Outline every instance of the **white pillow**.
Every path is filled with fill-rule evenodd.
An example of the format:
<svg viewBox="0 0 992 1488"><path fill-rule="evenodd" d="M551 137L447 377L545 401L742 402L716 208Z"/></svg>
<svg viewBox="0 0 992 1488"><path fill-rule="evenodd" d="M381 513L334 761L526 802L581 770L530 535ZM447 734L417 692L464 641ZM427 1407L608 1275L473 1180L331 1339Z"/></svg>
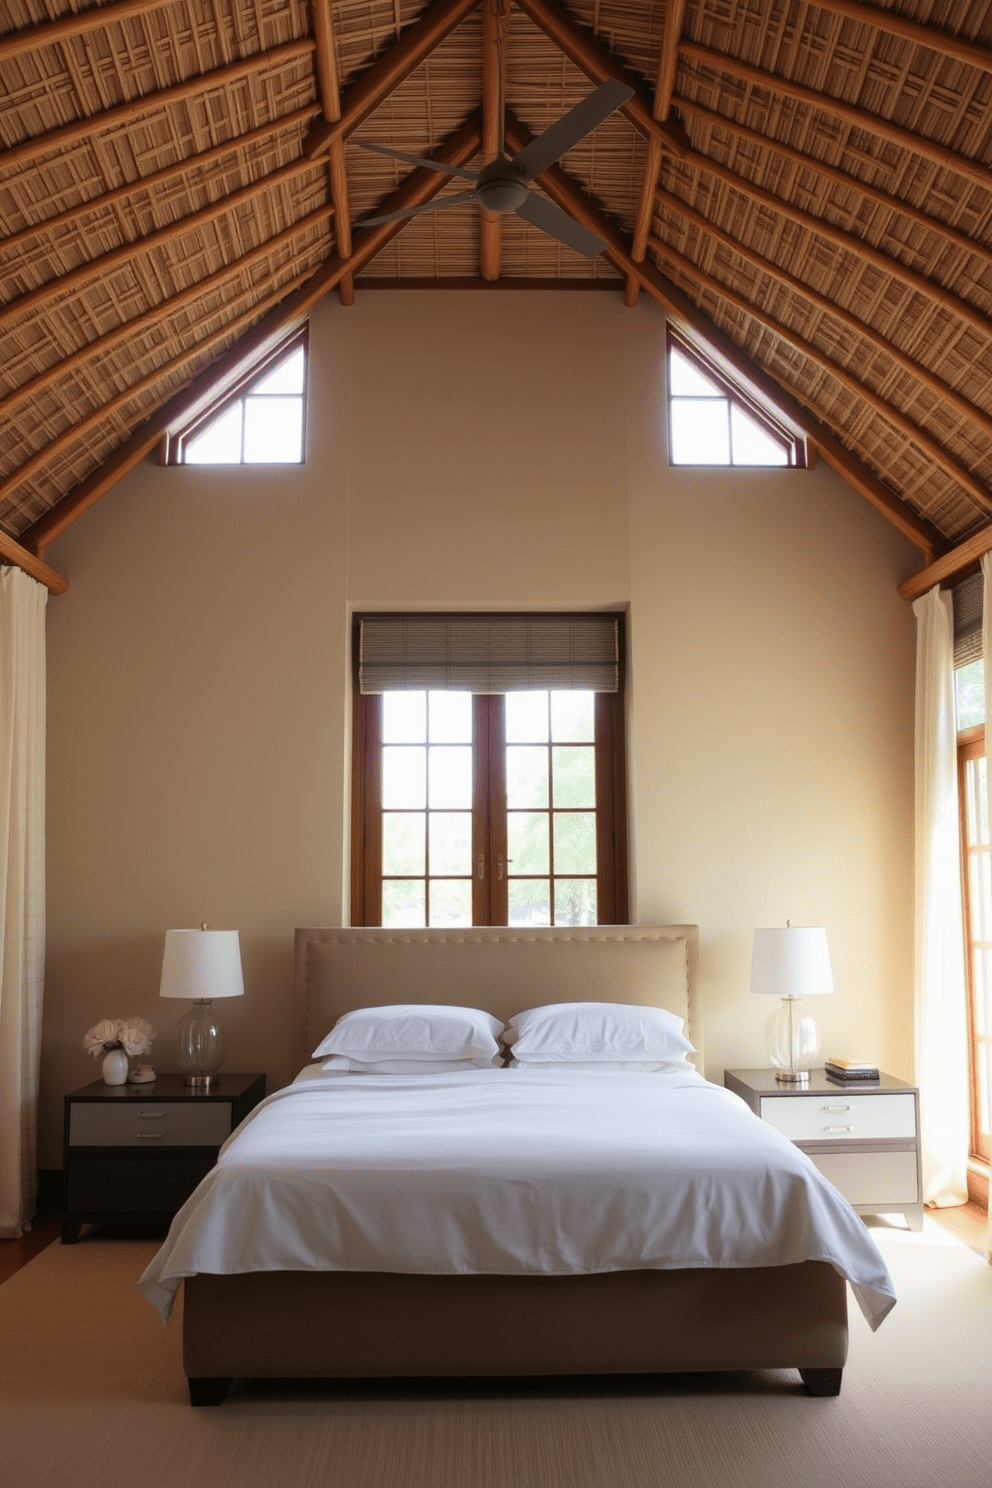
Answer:
<svg viewBox="0 0 992 1488"><path fill-rule="evenodd" d="M689 1068L684 1057L670 1061L658 1062L633 1060L625 1061L601 1059L587 1061L564 1059L541 1060L534 1058L519 1059L511 1058L508 1067L516 1070L541 1071L618 1072L654 1073L675 1072Z"/></svg>
<svg viewBox="0 0 992 1488"><path fill-rule="evenodd" d="M443 1005L392 1004L386 1006L357 1009L343 1015L313 1053L314 1058L335 1054L346 1055L364 1062L395 1059L446 1060L467 1058L488 1061L500 1053L497 1038L504 1029L499 1020L484 1011L466 1007Z"/></svg>
<svg viewBox="0 0 992 1488"><path fill-rule="evenodd" d="M364 1074L402 1076L461 1072L486 1068L503 1067L501 1058L498 1054L487 1060L483 1057L460 1059L404 1059L361 1061L348 1056L333 1055L322 1066L323 1071L329 1073Z"/></svg>
<svg viewBox="0 0 992 1488"><path fill-rule="evenodd" d="M614 1061L657 1064L676 1062L695 1050L683 1033L683 1019L659 1007L597 1002L575 1002L549 1005L528 1010L513 1017L504 1036L514 1058L524 1064L535 1060L544 1063Z"/></svg>

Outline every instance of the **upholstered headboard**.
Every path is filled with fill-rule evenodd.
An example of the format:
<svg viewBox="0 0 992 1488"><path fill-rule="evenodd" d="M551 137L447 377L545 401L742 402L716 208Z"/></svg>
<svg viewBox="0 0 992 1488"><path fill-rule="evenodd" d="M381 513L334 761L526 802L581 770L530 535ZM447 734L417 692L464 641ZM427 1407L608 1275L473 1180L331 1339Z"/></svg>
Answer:
<svg viewBox="0 0 992 1488"><path fill-rule="evenodd" d="M393 1003L446 1003L483 1008L504 1021L527 1008L561 1001L610 1001L662 1006L684 1018L688 1035L696 1047L696 1067L703 1068L701 1019L696 1001L698 930L694 925L655 927L621 926L563 929L480 928L448 930L298 928L295 933L294 1068L301 1069L337 1018L349 1009Z"/></svg>

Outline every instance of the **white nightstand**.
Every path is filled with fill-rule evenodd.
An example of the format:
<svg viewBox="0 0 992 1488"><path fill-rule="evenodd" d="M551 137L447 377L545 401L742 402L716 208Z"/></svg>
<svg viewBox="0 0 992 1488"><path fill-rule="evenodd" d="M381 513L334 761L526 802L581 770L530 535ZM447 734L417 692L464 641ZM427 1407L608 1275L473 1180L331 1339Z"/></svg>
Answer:
<svg viewBox="0 0 992 1488"><path fill-rule="evenodd" d="M723 1082L755 1112L805 1151L824 1175L860 1214L903 1213L911 1229L922 1229L923 1213L919 1142L919 1090L883 1073L877 1082L843 1086L827 1078L823 1070L811 1071L809 1083L794 1088L777 1082L772 1069L725 1070Z"/></svg>

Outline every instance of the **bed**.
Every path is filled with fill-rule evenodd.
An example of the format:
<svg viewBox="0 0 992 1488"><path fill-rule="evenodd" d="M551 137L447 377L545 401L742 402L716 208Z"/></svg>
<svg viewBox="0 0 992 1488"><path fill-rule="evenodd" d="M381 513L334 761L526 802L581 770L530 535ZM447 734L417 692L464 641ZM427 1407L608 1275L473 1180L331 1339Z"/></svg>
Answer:
<svg viewBox="0 0 992 1488"><path fill-rule="evenodd" d="M343 1014L383 1004L472 1004L505 1023L521 1010L546 1004L611 1002L665 1008L683 1020L701 1066L703 1037L697 994L698 933L694 926L415 931L301 929L296 932L294 1058L301 1075L293 1087L270 1098L232 1138L215 1169L183 1208L140 1285L166 1318L179 1280L183 1283L183 1358L193 1405L220 1404L233 1377L419 1377L682 1372L797 1368L811 1394L838 1394L847 1351L847 1281L875 1327L895 1300L883 1264L861 1223L803 1156L728 1094L687 1069L677 1097L648 1075L622 1076L645 1112L635 1132L651 1127L654 1113L689 1100L713 1126L712 1148L745 1169L721 1123L735 1120L750 1139L766 1144L744 1184L776 1186L779 1162L790 1171L779 1185L793 1197L788 1233L749 1251L744 1265L648 1252L641 1262L637 1224L620 1224L631 1252L601 1260L587 1271L539 1258L516 1275L493 1248L492 1227L454 1271L448 1262L408 1265L401 1250L369 1264L289 1249L245 1250L217 1261L219 1191L235 1194L227 1235L253 1233L263 1211L294 1212L309 1202L302 1175L309 1162L290 1155L272 1178L260 1178L253 1148L279 1113L319 1102L328 1145L362 1129L366 1086L386 1087L379 1099L407 1112L406 1129L417 1124L418 1101L440 1103L469 1143L473 1121L488 1121L494 1100L547 1113L568 1146L568 1101L602 1105L603 1129L610 1124L606 1076L580 1096L568 1075L510 1071L499 1069L406 1082L344 1077L335 1083L310 1064L312 1051ZM346 1172L321 1181L321 1203L348 1204L348 1183L363 1180L378 1204L395 1178L353 1173ZM827 1210L828 1240L811 1246L805 1233L811 1209ZM420 1199L403 1172L410 1213L419 1205L429 1229L435 1204ZM668 1223L665 1200L652 1192L654 1231ZM321 1213L322 1233L341 1230L341 1213ZM513 1136L491 1143L497 1166ZM401 1218L391 1225L401 1238L417 1226ZM433 1159L423 1165L424 1181L439 1182Z"/></svg>

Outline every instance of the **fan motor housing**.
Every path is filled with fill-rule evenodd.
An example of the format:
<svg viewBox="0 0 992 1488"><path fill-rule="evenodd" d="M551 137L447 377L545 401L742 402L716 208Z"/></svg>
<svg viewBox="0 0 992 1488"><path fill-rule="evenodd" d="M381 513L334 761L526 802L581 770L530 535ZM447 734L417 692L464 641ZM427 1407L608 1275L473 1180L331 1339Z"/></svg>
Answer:
<svg viewBox="0 0 992 1488"><path fill-rule="evenodd" d="M515 212L523 203L529 194L527 185L509 162L498 161L482 170L476 189L479 203L484 210L499 213Z"/></svg>

